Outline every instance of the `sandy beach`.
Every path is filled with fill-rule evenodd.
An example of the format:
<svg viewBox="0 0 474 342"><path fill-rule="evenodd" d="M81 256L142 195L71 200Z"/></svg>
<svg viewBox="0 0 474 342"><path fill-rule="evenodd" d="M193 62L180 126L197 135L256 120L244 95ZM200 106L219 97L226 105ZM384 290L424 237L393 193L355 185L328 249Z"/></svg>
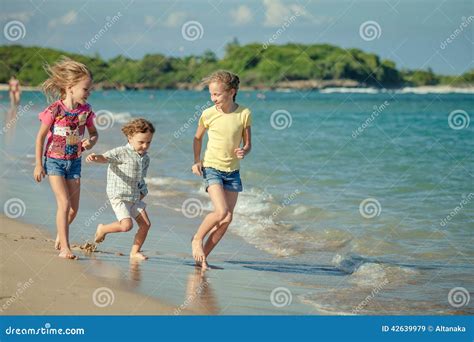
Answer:
<svg viewBox="0 0 474 342"><path fill-rule="evenodd" d="M173 314L174 307L162 303L153 298L137 294L127 290L123 285L113 281L106 282L91 275L81 262L63 260L57 257L52 245L53 241L49 235L43 230L27 224L2 216L0 237L1 249L0 268L2 275L0 282L0 314L5 315L165 315ZM187 309L185 313L193 313Z"/></svg>

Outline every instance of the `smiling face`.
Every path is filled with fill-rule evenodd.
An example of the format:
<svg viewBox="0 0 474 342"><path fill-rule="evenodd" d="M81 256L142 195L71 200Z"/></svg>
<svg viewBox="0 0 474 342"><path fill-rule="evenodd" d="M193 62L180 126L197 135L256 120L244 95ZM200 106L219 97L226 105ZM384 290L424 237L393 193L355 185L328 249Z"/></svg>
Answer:
<svg viewBox="0 0 474 342"><path fill-rule="evenodd" d="M69 88L72 97L72 101L75 103L81 104L82 105L86 103L91 91L92 85L92 80L90 77L86 77L77 83L73 86Z"/></svg>
<svg viewBox="0 0 474 342"><path fill-rule="evenodd" d="M216 107L220 110L224 107L225 108L229 108L234 103L233 98L237 90L233 89L227 89L225 85L221 82L210 82L209 85L209 89L211 100L215 103Z"/></svg>
<svg viewBox="0 0 474 342"><path fill-rule="evenodd" d="M135 151L141 155L143 155L149 148L153 137L153 133L149 132L144 132L146 133L136 133L131 136L128 137L128 141Z"/></svg>

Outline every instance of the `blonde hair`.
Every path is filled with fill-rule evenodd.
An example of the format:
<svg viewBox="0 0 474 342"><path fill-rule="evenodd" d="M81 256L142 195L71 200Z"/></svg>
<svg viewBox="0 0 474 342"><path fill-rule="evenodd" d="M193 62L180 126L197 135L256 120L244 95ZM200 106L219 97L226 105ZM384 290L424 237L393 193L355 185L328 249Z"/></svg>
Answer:
<svg viewBox="0 0 474 342"><path fill-rule="evenodd" d="M122 127L122 131L127 137L131 137L137 133L146 133L148 132L153 134L155 131L155 129L152 123L142 118L138 118L131 121L126 124Z"/></svg>
<svg viewBox="0 0 474 342"><path fill-rule="evenodd" d="M223 84L226 88L226 90L235 89L236 91L233 97L233 101L235 102L236 97L240 82L239 78L237 75L225 70L219 70L214 72L210 75L206 77L202 80L202 84L209 86L208 85L213 82L219 82Z"/></svg>
<svg viewBox="0 0 474 342"><path fill-rule="evenodd" d="M47 64L44 68L49 77L42 85L42 88L49 101L53 101L59 98L64 99L66 95L66 88L73 86L85 78L89 78L92 79L92 74L88 68L83 64L64 56L62 56L58 62L51 66Z"/></svg>

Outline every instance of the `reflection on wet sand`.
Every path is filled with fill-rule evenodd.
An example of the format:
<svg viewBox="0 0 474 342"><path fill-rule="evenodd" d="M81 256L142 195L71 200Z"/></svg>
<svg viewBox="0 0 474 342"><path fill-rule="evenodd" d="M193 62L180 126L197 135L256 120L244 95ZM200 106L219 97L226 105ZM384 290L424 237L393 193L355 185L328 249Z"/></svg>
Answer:
<svg viewBox="0 0 474 342"><path fill-rule="evenodd" d="M211 284L207 281L206 271L198 267L197 267L189 274L188 279L186 293L183 305L181 305L181 309L188 309L191 311L206 315L213 315L218 314L220 310L213 290Z"/></svg>
<svg viewBox="0 0 474 342"><path fill-rule="evenodd" d="M16 126L16 119L18 112L18 107L15 105L11 105L7 112L5 116L5 121L2 130L1 134L3 134L5 138L4 139L5 144L10 144L13 140L14 135Z"/></svg>
<svg viewBox="0 0 474 342"><path fill-rule="evenodd" d="M137 260L130 260L130 266L129 271L130 279L137 282L140 282L142 277L141 265L141 261Z"/></svg>

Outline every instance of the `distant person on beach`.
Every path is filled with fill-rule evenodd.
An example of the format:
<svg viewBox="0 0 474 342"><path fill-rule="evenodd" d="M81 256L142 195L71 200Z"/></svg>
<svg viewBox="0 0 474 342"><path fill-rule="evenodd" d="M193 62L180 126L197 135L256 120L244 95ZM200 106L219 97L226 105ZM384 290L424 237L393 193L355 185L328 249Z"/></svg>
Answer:
<svg viewBox="0 0 474 342"><path fill-rule="evenodd" d="M15 75L12 75L9 81L9 91L10 101L12 106L18 106L20 102L21 93L20 84L19 80L17 79Z"/></svg>
<svg viewBox="0 0 474 342"><path fill-rule="evenodd" d="M95 236L95 243L103 242L108 233L126 232L131 230L133 226L132 218L136 220L139 227L134 239L129 258L143 260L149 258L140 252L151 226L149 218L145 209L146 205L142 200L148 193L147 186L144 179L146 176L150 161L150 157L147 153L151 143L155 129L152 123L144 119L135 119L125 125L122 130L128 141L126 145L112 149L101 155L91 154L87 156L86 162L108 163L107 180L107 194L113 209L116 215L117 221L107 224L99 224Z"/></svg>
<svg viewBox="0 0 474 342"><path fill-rule="evenodd" d="M69 226L77 215L80 199L81 155L83 150L92 148L98 140L98 134L93 120L95 115L87 101L92 87L92 74L84 64L83 64L64 57L54 65L45 67L50 77L43 83L43 90L49 99L58 99L39 114L41 125L36 138L36 165L34 171L34 179L39 183L47 174L57 202L57 212L56 217L57 233L55 248L60 250L59 256L68 259L77 259L70 249L69 238ZM86 127L90 138L83 138ZM45 138L47 138L43 162L43 148Z"/></svg>
<svg viewBox="0 0 474 342"><path fill-rule="evenodd" d="M204 184L213 204L214 210L205 217L192 240L192 253L197 265L201 265L203 269L208 268L207 257L223 236L231 222L238 195L243 190L239 170L239 160L244 158L251 151L251 127L252 117L249 109L236 103L235 101L240 82L238 76L227 71L220 70L215 72L203 80L209 89L211 99L215 105L205 110L201 115L193 143L194 155L193 174L204 177ZM202 139L208 129L208 139L207 148L201 161ZM209 235L204 244L204 240L208 233Z"/></svg>

